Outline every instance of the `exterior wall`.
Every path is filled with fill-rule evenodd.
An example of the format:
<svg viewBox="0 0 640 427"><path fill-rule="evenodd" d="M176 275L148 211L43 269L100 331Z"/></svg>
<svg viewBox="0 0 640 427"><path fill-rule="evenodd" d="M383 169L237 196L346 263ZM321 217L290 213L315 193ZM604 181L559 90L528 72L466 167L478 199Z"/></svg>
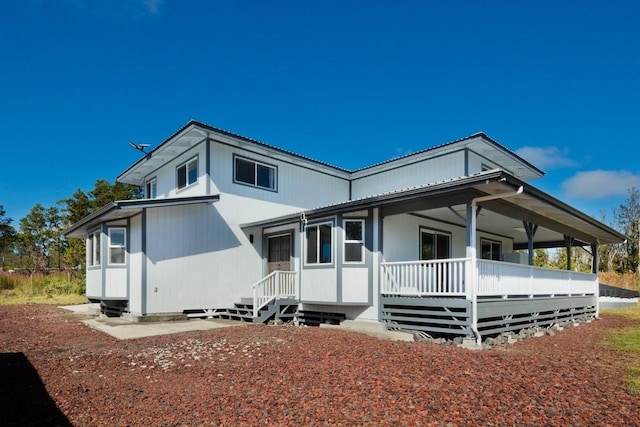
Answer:
<svg viewBox="0 0 640 427"><path fill-rule="evenodd" d="M302 163L296 163L258 154L239 148L212 142L211 155L211 165L212 193L232 194L249 200L253 200L299 208L312 208L348 200L349 194L349 183L347 179L337 177L324 172L307 167ZM234 155L264 163L277 168L277 190L273 191L234 182ZM265 212L261 219L270 219L270 212Z"/></svg>
<svg viewBox="0 0 640 427"><path fill-rule="evenodd" d="M216 204L210 205L197 205L148 209L147 214L147 264L146 313L181 312L185 309L230 307L242 297L252 296L252 284L262 277L262 260L260 247L249 242L248 236L235 224L224 217L224 210Z"/></svg>
<svg viewBox="0 0 640 427"><path fill-rule="evenodd" d="M142 266L144 255L142 252L142 241L143 237L142 226L142 220L144 213L131 218L129 230L128 262L129 270L129 310L133 313L142 314L142 295L143 271Z"/></svg>
<svg viewBox="0 0 640 427"><path fill-rule="evenodd" d="M352 188L352 195L354 199L417 186L455 178L465 175L465 151L456 151L433 158L429 158L419 161L414 159L411 164L403 162L392 166L387 166L369 169L355 173Z"/></svg>
<svg viewBox="0 0 640 427"><path fill-rule="evenodd" d="M88 298L103 298L102 289L102 270L99 268L92 268L87 270L86 279L86 294Z"/></svg>
<svg viewBox="0 0 640 427"><path fill-rule="evenodd" d="M496 163L487 158L482 156L475 152L469 151L467 155L468 161L468 175L471 175L482 172L484 170L499 168L507 170L504 166ZM509 171L510 173L514 174L514 171Z"/></svg>
<svg viewBox="0 0 640 427"><path fill-rule="evenodd" d="M195 146L159 169L154 171L149 171L146 177L147 181L153 178L157 179L157 198L180 197L198 196L207 194L206 187L206 145L204 142ZM197 156L198 160L198 180L197 182L179 190L177 189L176 168L185 162Z"/></svg>

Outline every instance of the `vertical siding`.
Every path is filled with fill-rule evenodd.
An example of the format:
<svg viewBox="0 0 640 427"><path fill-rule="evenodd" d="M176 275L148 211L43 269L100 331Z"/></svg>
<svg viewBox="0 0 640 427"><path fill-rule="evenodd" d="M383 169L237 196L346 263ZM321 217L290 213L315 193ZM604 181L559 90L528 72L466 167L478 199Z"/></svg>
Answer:
<svg viewBox="0 0 640 427"><path fill-rule="evenodd" d="M349 192L349 185L348 180L329 175L300 165L252 153L242 149L219 144L213 144L211 152L211 163L213 186L222 193L226 193L257 200L301 208L312 208L348 200ZM253 160L262 162L277 168L277 191L272 191L240 184L233 182L233 158L234 154Z"/></svg>
<svg viewBox="0 0 640 427"><path fill-rule="evenodd" d="M157 178L157 198L178 197L186 197L191 196L206 195L206 145L204 142L197 145L156 171L149 171L146 179ZM176 167L191 159L196 156L198 157L198 182L179 190L176 187Z"/></svg>
<svg viewBox="0 0 640 427"><path fill-rule="evenodd" d="M107 267L105 271L105 298L110 298L125 299L128 297L127 292L127 271L126 267L119 267L115 268L111 267Z"/></svg>
<svg viewBox="0 0 640 427"><path fill-rule="evenodd" d="M364 176L353 181L353 198L359 198L382 193L403 189L450 179L459 177L465 175L465 155L463 151L459 151L433 158L427 159L400 167L394 168L377 173L368 176Z"/></svg>
<svg viewBox="0 0 640 427"><path fill-rule="evenodd" d="M144 257L141 246L142 240L142 215L131 218L130 224L129 235L130 243L128 260L129 258L129 308L131 312L141 314L142 310L142 264Z"/></svg>
<svg viewBox="0 0 640 427"><path fill-rule="evenodd" d="M102 268L88 268L86 274L86 294L88 298L99 298L103 297L102 290Z"/></svg>
<svg viewBox="0 0 640 427"><path fill-rule="evenodd" d="M342 303L353 303L360 304L369 302L369 270L366 268L346 268L342 267Z"/></svg>

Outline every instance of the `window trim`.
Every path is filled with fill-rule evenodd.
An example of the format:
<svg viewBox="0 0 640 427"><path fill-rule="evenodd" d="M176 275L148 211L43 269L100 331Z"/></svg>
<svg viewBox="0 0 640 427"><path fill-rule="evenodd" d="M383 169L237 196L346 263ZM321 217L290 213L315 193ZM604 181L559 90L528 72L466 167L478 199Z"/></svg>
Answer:
<svg viewBox="0 0 640 427"><path fill-rule="evenodd" d="M274 165L239 155L235 154L233 156L233 182L236 184L243 185L264 190L276 192L278 191L278 167ZM254 167L254 176L253 183L251 183L239 180L237 174L237 160L253 163ZM273 172L273 188L264 186L258 185L258 179L257 175L258 171L258 166L262 166L271 169Z"/></svg>
<svg viewBox="0 0 640 427"><path fill-rule="evenodd" d="M198 183L199 177L199 167L198 156L196 155L188 160L176 166L176 190L182 190ZM189 166L192 162L195 164L195 169L196 173L195 180L189 183ZM184 167L185 169L185 185L181 186L180 187L179 170Z"/></svg>
<svg viewBox="0 0 640 427"><path fill-rule="evenodd" d="M438 258L437 255L438 250L436 246L435 250L436 252L435 257L431 260L447 259L451 259L452 255L453 245L453 237L451 232L441 230L437 230L432 228L426 227L420 227L419 232L419 237L418 260L425 260L423 257L423 233L429 233L435 236L440 235L448 237L448 254L446 258ZM437 238L436 240L436 244L437 246Z"/></svg>
<svg viewBox="0 0 640 427"><path fill-rule="evenodd" d="M364 219L353 219L349 218L343 220L343 264L365 264L365 235L366 231ZM357 240L347 239L347 229L346 225L348 222L359 223L361 224L361 239ZM354 243L360 244L360 261L349 261L346 259L347 253L347 244L356 244Z"/></svg>
<svg viewBox="0 0 640 427"><path fill-rule="evenodd" d="M101 266L101 230L95 230L95 231L88 233L87 240L88 238L89 247L87 251L88 267L95 267L97 268Z"/></svg>
<svg viewBox="0 0 640 427"><path fill-rule="evenodd" d="M157 177L153 177L145 182L145 198L148 199L153 199L157 198ZM150 193L152 192L149 191L151 186L152 186L154 191L153 197Z"/></svg>
<svg viewBox="0 0 640 427"><path fill-rule="evenodd" d="M108 230L108 243L107 247L108 251L108 266L123 266L127 264L127 227L110 227ZM124 241L122 245L116 245L112 244L112 232L116 230L122 230L123 236ZM112 262L112 249L123 249L123 263L118 263Z"/></svg>
<svg viewBox="0 0 640 427"><path fill-rule="evenodd" d="M480 259L488 260L497 261L501 261L502 255L502 246L503 246L501 241L489 239L482 237L484 238L480 238ZM497 245L499 250L498 253L498 259L496 260L493 257L489 258L484 258L482 248L484 243L490 244L491 246L491 255L493 255L493 245Z"/></svg>
<svg viewBox="0 0 640 427"><path fill-rule="evenodd" d="M334 265L335 255L335 248L334 221L324 221L305 225L304 234L304 247L305 251L304 256L304 265L312 267L324 267L328 266L332 267ZM316 262L309 262L308 258L309 254L308 245L309 245L308 230L314 228L319 231L321 226L328 225L330 229L330 235L331 239L330 246L330 254L331 258L329 262L321 262L321 253L322 253L320 245L321 239L317 238L316 241Z"/></svg>

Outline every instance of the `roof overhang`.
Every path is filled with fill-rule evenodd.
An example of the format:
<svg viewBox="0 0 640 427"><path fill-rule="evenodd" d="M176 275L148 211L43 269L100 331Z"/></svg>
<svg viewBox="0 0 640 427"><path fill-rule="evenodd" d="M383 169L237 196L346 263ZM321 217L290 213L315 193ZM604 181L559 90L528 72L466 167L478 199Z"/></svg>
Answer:
<svg viewBox="0 0 640 427"><path fill-rule="evenodd" d="M564 240L564 236L569 236L575 239L575 245L614 244L623 242L627 237L617 231L500 169L496 169L474 175L359 199L303 211L271 220L244 224L242 228L259 227L269 227L287 224L301 220L303 216L308 220L374 207L381 207L383 216L412 213L418 215L464 227L466 214L464 205L472 202L474 198L490 195L511 194L522 185L523 191L519 194L506 198L499 198L478 203L482 209L483 221L478 221L478 227L485 227L485 231L511 238L515 249L527 241L526 234L514 232L515 228L522 228L523 220L545 229L538 236L537 247L556 247ZM457 211L452 207L463 207Z"/></svg>
<svg viewBox="0 0 640 427"><path fill-rule="evenodd" d="M89 230L98 226L103 223L121 219L129 218L139 214L145 209L153 208L190 205L195 204L210 204L219 200L220 195L209 195L207 196L201 196L178 198L156 199L123 200L113 202L105 206L72 225L62 232L62 236L69 237L84 238Z"/></svg>

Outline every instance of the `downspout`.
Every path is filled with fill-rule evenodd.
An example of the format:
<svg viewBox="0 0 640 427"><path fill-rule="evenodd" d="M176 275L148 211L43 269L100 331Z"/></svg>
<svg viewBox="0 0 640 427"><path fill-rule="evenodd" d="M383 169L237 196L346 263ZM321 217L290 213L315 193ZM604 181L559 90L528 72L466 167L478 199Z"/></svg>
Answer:
<svg viewBox="0 0 640 427"><path fill-rule="evenodd" d="M481 345L481 337L478 328L478 320L477 281L478 277L477 270L476 236L477 220L476 216L478 207L477 204L481 202L498 199L502 199L517 196L523 192L523 186L521 186L515 191L477 197L471 200L470 225L469 240L467 246L467 256L470 260L473 271L471 275L472 283L470 284L471 290L470 294L472 301L472 323L471 327L476 339L477 345Z"/></svg>

